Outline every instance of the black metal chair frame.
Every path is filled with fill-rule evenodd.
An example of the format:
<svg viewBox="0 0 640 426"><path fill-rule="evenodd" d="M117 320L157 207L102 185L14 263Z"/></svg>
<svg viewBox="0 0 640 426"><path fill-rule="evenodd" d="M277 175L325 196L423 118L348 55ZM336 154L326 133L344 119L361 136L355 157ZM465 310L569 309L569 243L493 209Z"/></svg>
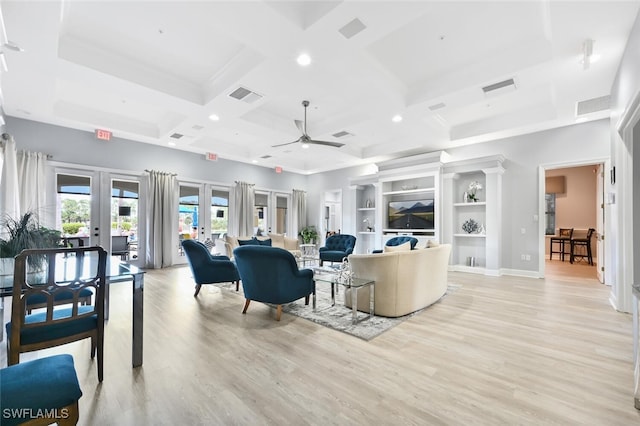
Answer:
<svg viewBox="0 0 640 426"><path fill-rule="evenodd" d="M565 261L565 255L569 254L571 257L572 248L572 244L573 228L559 228L558 235L550 237L550 243L549 260L552 260L553 253L558 253L560 256L560 260ZM566 249L567 247L567 242L571 250L571 251L567 253ZM558 245L559 250L554 251L554 244Z"/></svg>
<svg viewBox="0 0 640 426"><path fill-rule="evenodd" d="M582 259L586 258L589 265L593 265L593 259L591 245L591 238L595 232L595 228L590 228L587 232L587 236L584 238L572 238L571 243L571 248L570 263L574 263L577 258ZM577 253L577 249L584 248L584 251L580 253Z"/></svg>

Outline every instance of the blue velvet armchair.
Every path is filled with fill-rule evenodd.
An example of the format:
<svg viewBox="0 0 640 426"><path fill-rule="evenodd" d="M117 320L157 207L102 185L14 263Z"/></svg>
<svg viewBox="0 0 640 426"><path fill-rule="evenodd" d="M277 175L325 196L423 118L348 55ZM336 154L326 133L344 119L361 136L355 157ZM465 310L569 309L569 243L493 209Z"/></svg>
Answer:
<svg viewBox="0 0 640 426"><path fill-rule="evenodd" d="M408 236L398 236L390 239L386 242L385 246L393 247L398 246L404 244L408 242L410 243L410 249L414 251L416 244L419 242L416 238ZM375 250L371 253L382 253L384 250Z"/></svg>
<svg viewBox="0 0 640 426"><path fill-rule="evenodd" d="M209 284L227 282L235 282L237 292L239 289L239 281L240 277L237 269L234 263L226 256L212 256L205 245L195 240L188 239L182 241L182 246L188 260L196 286L194 297L196 298L203 284Z"/></svg>
<svg viewBox="0 0 640 426"><path fill-rule="evenodd" d="M343 259L353 252L356 242L356 237L346 234L336 234L327 238L325 242L325 246L319 248L319 252L320 266L322 266L324 261L338 262L342 262Z"/></svg>
<svg viewBox="0 0 640 426"><path fill-rule="evenodd" d="M299 269L294 256L287 250L275 247L255 245L247 245L236 248L233 253L240 275L246 300L242 313L245 314L251 301L273 304L277 304L276 320L279 321L282 313L282 304L289 303L301 298L305 297L305 304L309 304L309 296L313 294L313 305L315 309L315 283L313 279L313 272L309 269Z"/></svg>

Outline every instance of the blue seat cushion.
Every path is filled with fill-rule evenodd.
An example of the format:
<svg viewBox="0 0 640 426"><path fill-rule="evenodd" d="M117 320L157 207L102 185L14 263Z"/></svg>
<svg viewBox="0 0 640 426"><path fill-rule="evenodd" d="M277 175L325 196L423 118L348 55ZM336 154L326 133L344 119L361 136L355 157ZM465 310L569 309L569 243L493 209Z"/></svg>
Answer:
<svg viewBox="0 0 640 426"><path fill-rule="evenodd" d="M75 369L72 356L67 354L62 354L34 360L7 367L0 370L0 406L2 410L0 414L0 422L3 426L16 425L24 422L32 416L36 416L39 410L50 410L59 409L75 402L82 396ZM64 412L58 410L56 414L64 417Z"/></svg>
<svg viewBox="0 0 640 426"><path fill-rule="evenodd" d="M324 261L341 262L342 262L343 258L346 257L346 253L344 251L332 250L325 250L321 252L320 253L320 259Z"/></svg>
<svg viewBox="0 0 640 426"><path fill-rule="evenodd" d="M27 306L30 305L43 304L47 302L46 295L41 293L31 295L27 299ZM60 302L68 299L71 304L73 296L71 291L67 292L63 291L58 291L54 296L54 301ZM79 296L80 298L91 297L93 293L90 288L85 288L80 291Z"/></svg>
<svg viewBox="0 0 640 426"><path fill-rule="evenodd" d="M61 338L89 331L97 328L97 312L96 314L79 318L73 321L56 323L40 327L28 328L22 329L20 342L24 345ZM25 324L30 324L46 321L46 311L25 316ZM53 319L59 319L71 316L71 308L54 310ZM79 306L77 312L82 313L90 312L95 308L92 306ZM11 338L11 321L6 324L7 339Z"/></svg>

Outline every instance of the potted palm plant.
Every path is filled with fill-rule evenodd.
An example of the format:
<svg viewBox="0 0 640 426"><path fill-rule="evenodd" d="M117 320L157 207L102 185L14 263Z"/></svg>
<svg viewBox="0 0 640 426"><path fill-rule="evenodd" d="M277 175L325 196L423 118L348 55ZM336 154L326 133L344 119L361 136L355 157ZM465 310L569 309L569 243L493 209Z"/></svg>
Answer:
<svg viewBox="0 0 640 426"><path fill-rule="evenodd" d="M59 231L41 226L36 216L33 212L28 212L18 218L6 216L0 222L0 258L1 262L0 267L0 274L13 274L13 260L23 249L46 248L52 248L61 246L61 232ZM36 270L42 266L43 259L35 257L29 257L29 265L31 269Z"/></svg>
<svg viewBox="0 0 640 426"><path fill-rule="evenodd" d="M299 235L302 239L304 244L308 244L312 243L316 241L318 237L318 233L315 227L316 226L306 226L300 230Z"/></svg>

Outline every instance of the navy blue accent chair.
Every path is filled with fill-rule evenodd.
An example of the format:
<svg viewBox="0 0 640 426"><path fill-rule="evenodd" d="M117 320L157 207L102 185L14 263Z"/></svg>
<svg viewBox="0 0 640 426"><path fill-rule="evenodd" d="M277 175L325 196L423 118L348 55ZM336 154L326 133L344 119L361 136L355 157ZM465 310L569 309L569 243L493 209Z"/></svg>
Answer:
<svg viewBox="0 0 640 426"><path fill-rule="evenodd" d="M10 426L26 423L30 425L48 425L54 421L59 425L76 425L79 417L78 401L82 394L77 377L72 356L68 354L61 354L38 359L0 369L0 406L2 410L1 425ZM38 413L42 413L40 417L34 418Z"/></svg>
<svg viewBox="0 0 640 426"><path fill-rule="evenodd" d="M107 252L99 246L89 247L23 250L15 259L11 320L6 326L8 366L19 364L21 353L40 350L73 342L87 338L91 338L91 358L97 357L98 381L103 382L104 313L105 297ZM34 296L45 296L47 300L45 309L32 314L27 313L27 300ZM36 257L42 260L43 271L33 274L27 274L28 258ZM81 292L89 288L94 294L94 305L80 305ZM54 303L61 293L72 300L71 306L61 308Z"/></svg>
<svg viewBox="0 0 640 426"><path fill-rule="evenodd" d="M188 260L196 286L194 297L197 297L202 285L227 282L232 282L236 284L236 291L239 291L239 283L240 277L236 265L225 255L213 256L204 244L192 239L182 240L182 246Z"/></svg>
<svg viewBox="0 0 640 426"><path fill-rule="evenodd" d="M322 266L324 261L338 262L342 262L344 258L353 253L356 242L356 237L348 234L337 234L331 236L326 239L324 247L320 247L319 250L320 266Z"/></svg>
<svg viewBox="0 0 640 426"><path fill-rule="evenodd" d="M309 296L313 294L313 305L315 309L315 283L313 279L313 272L309 269L299 269L294 256L287 250L275 247L255 245L238 246L233 253L242 281L245 298L245 304L242 313L245 314L251 301L273 304L277 305L276 320L279 321L282 313L282 304L289 303L304 297L307 306L309 302Z"/></svg>
<svg viewBox="0 0 640 426"><path fill-rule="evenodd" d="M414 250L416 245L419 242L416 238L408 236L398 236L390 239L385 243L385 247L386 246L394 247L392 246L398 246L407 242L411 242L410 243L411 250ZM375 250L371 253L382 253L384 250Z"/></svg>

